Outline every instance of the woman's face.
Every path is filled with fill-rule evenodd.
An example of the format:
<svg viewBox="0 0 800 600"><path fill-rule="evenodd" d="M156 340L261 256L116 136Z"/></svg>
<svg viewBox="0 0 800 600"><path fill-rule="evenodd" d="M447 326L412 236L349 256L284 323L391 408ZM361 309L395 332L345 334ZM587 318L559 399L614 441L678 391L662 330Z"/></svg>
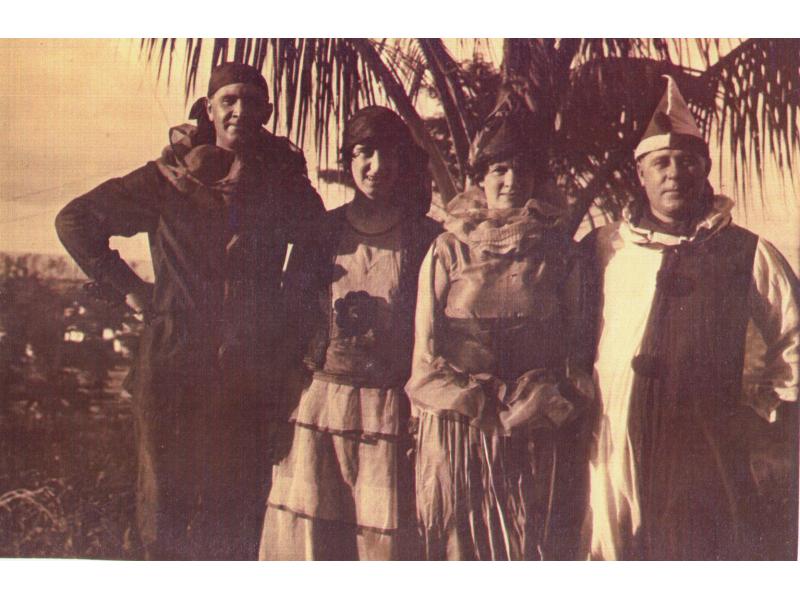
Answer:
<svg viewBox="0 0 800 600"><path fill-rule="evenodd" d="M486 175L480 185L484 190L489 209L505 209L522 207L531 198L535 183L533 170L527 166L521 165L518 161L509 159L489 164Z"/></svg>
<svg viewBox="0 0 800 600"><path fill-rule="evenodd" d="M391 200L395 191L395 187L400 173L400 160L398 146L390 146L386 144L375 144L367 142L355 145L352 151L351 171L355 184L364 196L373 200Z"/></svg>

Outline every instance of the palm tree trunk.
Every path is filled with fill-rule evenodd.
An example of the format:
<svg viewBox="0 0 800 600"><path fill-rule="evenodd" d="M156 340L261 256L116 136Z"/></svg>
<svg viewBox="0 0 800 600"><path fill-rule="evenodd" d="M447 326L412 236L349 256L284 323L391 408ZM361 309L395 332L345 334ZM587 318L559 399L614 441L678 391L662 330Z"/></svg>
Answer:
<svg viewBox="0 0 800 600"><path fill-rule="evenodd" d="M418 42L425 56L440 98L442 102L446 119L451 135L459 169L462 189L468 174L469 138L468 119L464 110L463 96L458 95L461 90L457 83L454 83L448 75L444 59L448 56L440 39L431 39L419 38Z"/></svg>

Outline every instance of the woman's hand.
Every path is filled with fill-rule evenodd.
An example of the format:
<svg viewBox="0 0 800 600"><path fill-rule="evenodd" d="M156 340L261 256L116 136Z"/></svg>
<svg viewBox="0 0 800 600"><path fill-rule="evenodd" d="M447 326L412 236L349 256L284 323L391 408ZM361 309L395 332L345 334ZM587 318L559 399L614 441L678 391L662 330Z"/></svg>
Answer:
<svg viewBox="0 0 800 600"><path fill-rule="evenodd" d="M502 426L508 432L520 426L527 425L558 428L573 418L576 413L574 405L561 395L557 384L542 378L542 371L531 371L518 378L507 403L508 408L499 414L499 419Z"/></svg>
<svg viewBox="0 0 800 600"><path fill-rule="evenodd" d="M590 402L594 401L595 397L595 386L592 375L581 371L573 370L569 375L567 379L568 382L574 389L585 401Z"/></svg>

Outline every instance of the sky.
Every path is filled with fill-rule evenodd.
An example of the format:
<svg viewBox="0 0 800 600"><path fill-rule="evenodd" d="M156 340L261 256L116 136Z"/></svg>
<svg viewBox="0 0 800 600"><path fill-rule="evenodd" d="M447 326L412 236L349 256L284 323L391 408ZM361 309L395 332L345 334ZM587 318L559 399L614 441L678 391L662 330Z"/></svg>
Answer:
<svg viewBox="0 0 800 600"><path fill-rule="evenodd" d="M164 79L157 81L154 65L148 65L140 55L138 40L96 39L2 39L0 45L0 133L5 151L0 154L0 251L23 253L64 254L52 224L56 214L67 202L111 177L122 175L157 157L167 141L168 127L187 121L188 107L185 102L180 73L168 87ZM745 212L737 207L734 220L773 241L798 270L798 240L800 236L800 215L795 190L773 170L768 176L764 207ZM149 253L144 235L130 239L114 238L111 243L127 258L146 261ZM326 186L313 178L317 164L311 145L306 148L306 155L314 183L330 207L345 201L345 192L336 186ZM718 192L732 194L732 183L713 170L711 180ZM450 39L448 45L457 54L468 55L472 48ZM196 89L205 90L208 65L201 65ZM484 48L489 58L499 58L498 43ZM179 53L176 71L182 71Z"/></svg>
<svg viewBox="0 0 800 600"><path fill-rule="evenodd" d="M165 144L168 126L183 121L183 97L178 87L156 86L156 76L139 60L137 43L123 40L0 40L0 114L4 151L0 157L0 249L13 252L64 253L53 229L55 215L68 201L111 177L122 175L156 157ZM120 244L126 255L140 259L148 254L141 238L134 243Z"/></svg>

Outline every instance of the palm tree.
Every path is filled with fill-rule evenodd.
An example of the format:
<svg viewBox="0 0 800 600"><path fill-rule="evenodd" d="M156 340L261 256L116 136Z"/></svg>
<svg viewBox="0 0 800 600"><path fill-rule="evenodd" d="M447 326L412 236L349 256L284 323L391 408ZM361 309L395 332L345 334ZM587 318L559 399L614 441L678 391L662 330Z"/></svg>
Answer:
<svg viewBox="0 0 800 600"><path fill-rule="evenodd" d="M800 39L706 40L634 39L505 39L500 74L505 84L519 90L546 125L541 134L543 143L550 148L552 171L573 202L575 229L593 200L615 214L636 186L632 150L664 90L663 73L674 76L708 141L714 135L719 149L719 163L728 158L732 167L736 195L744 195L751 184L750 173L755 172L760 185L767 159L790 171L800 136L797 117L800 104ZM325 159L331 132L337 137L345 120L361 103L390 102L407 122L419 143L429 151L434 180L445 204L466 183L468 144L482 116L474 111L477 88L466 65L457 62L442 39L311 39L215 39L211 45L212 65L225 60L248 62L271 73L276 109L272 127L280 123L302 143L309 121L313 122L316 151ZM434 89L443 109L454 159L451 167L415 107L422 87ZM201 55L209 45L190 38L184 45L184 75L187 97L194 91ZM142 41L147 58L171 70L177 50L176 39Z"/></svg>
<svg viewBox="0 0 800 600"><path fill-rule="evenodd" d="M579 198L575 213L575 228L592 199L600 197L605 207L616 213L636 186L632 151L664 91L663 73L673 75L708 141L714 134L719 151L718 164L729 157L737 195L744 197L750 187L749 174L755 170L760 186L767 156L781 168L792 169L792 158L798 147L798 111L800 96L800 40L755 39L731 41L723 45L719 40L698 40L638 39L548 40L505 40L503 70L504 79L522 81L528 88L532 101L552 125L549 135L556 171L565 181L566 188Z"/></svg>
<svg viewBox="0 0 800 600"><path fill-rule="evenodd" d="M457 185L414 105L419 92L429 76L422 52L406 40L377 41L360 38L343 38L322 39L312 38L278 39L235 39L232 47L229 39L214 39L211 51L211 65L230 60L251 64L271 74L274 110L272 120L273 129L280 124L302 146L309 121L313 122L316 152L326 160L331 132L338 135L348 117L361 105L389 101L408 124L418 143L430 153L433 178L442 196L449 199L456 193ZM203 39L187 39L183 48L185 89L187 97L194 92L201 56L207 47ZM176 39L143 40L141 46L148 61L157 60L159 77L165 62L168 70L167 77L171 78L177 43Z"/></svg>

